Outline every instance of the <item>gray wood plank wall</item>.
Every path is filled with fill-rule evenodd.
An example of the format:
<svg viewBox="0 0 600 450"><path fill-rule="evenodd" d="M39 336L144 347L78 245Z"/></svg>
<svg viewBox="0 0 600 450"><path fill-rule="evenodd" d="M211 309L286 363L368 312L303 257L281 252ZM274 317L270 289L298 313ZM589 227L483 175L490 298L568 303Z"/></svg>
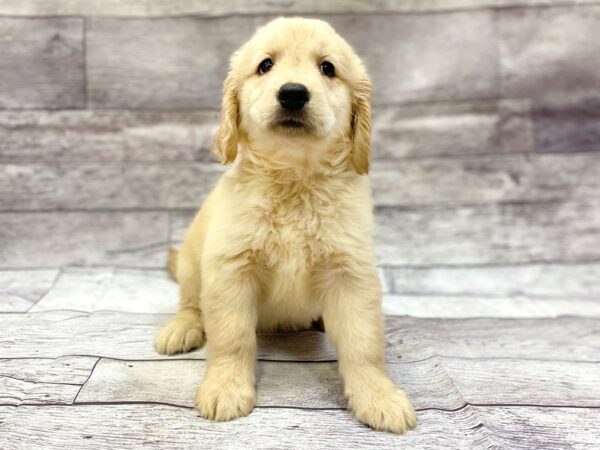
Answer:
<svg viewBox="0 0 600 450"><path fill-rule="evenodd" d="M327 19L354 45L367 64L375 85L373 182L377 219L377 252L389 293L490 295L490 285L454 287L455 273L463 280L484 277L500 290L498 295L510 295L512 280L531 297L542 291L563 299L582 288L589 299L598 293L589 284L588 267L600 261L600 210L598 197L600 178L600 39L600 1L551 0L347 1L177 1L166 3L155 0L90 2L80 0L20 1L0 0L0 246L0 265L17 286L21 285L13 270L38 269L45 284L57 268L68 266L115 266L151 269L164 267L164 249L180 240L187 222L222 171L210 154L229 54L250 36L255 27L278 15L307 15ZM548 275L534 288L523 287L541 270L549 273L557 267L576 278L562 290ZM35 301L36 292L23 296L10 285L7 290L16 311Z"/></svg>

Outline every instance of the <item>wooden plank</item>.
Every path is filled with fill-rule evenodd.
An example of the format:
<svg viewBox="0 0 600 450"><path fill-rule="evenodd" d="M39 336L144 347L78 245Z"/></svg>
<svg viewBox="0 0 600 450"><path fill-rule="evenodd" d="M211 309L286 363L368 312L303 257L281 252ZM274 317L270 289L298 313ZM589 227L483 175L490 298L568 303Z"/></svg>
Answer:
<svg viewBox="0 0 600 450"><path fill-rule="evenodd" d="M217 0L172 0L167 4L160 0L140 0L130 3L117 0L105 0L101 5L83 0L48 0L41 2L34 0L22 0L17 3L12 2L0 3L0 14L21 16L58 15L110 16L123 17L156 17L190 15L196 16L249 15L264 13L283 15L346 13L394 13L431 12L488 8L564 5L597 3L597 0L447 0L443 2L436 0L380 0L376 2L366 2L359 0L342 0L323 2L316 0L300 1L274 0L268 1L258 0L224 3Z"/></svg>
<svg viewBox="0 0 600 450"><path fill-rule="evenodd" d="M147 19L109 19L97 18L89 20L87 30L89 103L96 108L150 108L161 109L206 108L216 109L220 106L221 86L228 66L227 61L231 53L250 37L256 27L268 21L272 16L253 15L247 18L234 15L222 18L200 19L186 17ZM369 68L375 86L374 99L376 104L496 98L498 82L493 15L490 11L480 10L467 13L462 12L440 15L369 15L365 16L339 15L324 16L356 49Z"/></svg>
<svg viewBox="0 0 600 450"><path fill-rule="evenodd" d="M166 442L170 448L285 448L367 448L371 449L392 448L402 445L412 448L488 448L492 439L487 429L481 426L471 407L452 412L430 410L419 412L419 428L401 437L390 433L376 432L360 424L346 411L274 409L257 408L248 417L228 422L209 422L197 417L196 411L161 405L80 405L75 407L42 406L38 407L0 407L0 428L7 450L13 450L31 442L46 449L78 448L82 446L89 448L164 448Z"/></svg>
<svg viewBox="0 0 600 450"><path fill-rule="evenodd" d="M55 359L43 359L39 358L27 359L0 359L0 403L12 405L35 404L72 404L82 386L91 374L92 370L98 359L91 357L62 357Z"/></svg>
<svg viewBox="0 0 600 450"><path fill-rule="evenodd" d="M502 407L481 407L474 408L502 448L521 449L588 449L597 447L600 433L600 408L578 408Z"/></svg>
<svg viewBox="0 0 600 450"><path fill-rule="evenodd" d="M54 286L43 299L30 310L32 312L62 309L70 309L90 312L104 310L151 313L175 313L178 309L178 287L165 270L94 269L64 269Z"/></svg>
<svg viewBox="0 0 600 450"><path fill-rule="evenodd" d="M534 202L568 200L587 198L597 198L600 191L600 158L594 154L579 154L575 155L554 155L530 156L520 155L463 157L375 163L371 175L375 206L456 205L498 202Z"/></svg>
<svg viewBox="0 0 600 450"><path fill-rule="evenodd" d="M399 103L497 98L498 84L496 39L493 12L486 10L427 15L370 15L366 16L332 15L324 17L354 48L366 64L374 85L373 101L376 105Z"/></svg>
<svg viewBox="0 0 600 450"><path fill-rule="evenodd" d="M416 268L394 267L384 269L391 284L391 292L409 296L413 294L436 296L436 295L465 296L473 295L491 297L516 297L545 298L600 299L600 262L571 264L535 264L504 266L464 267L430 267Z"/></svg>
<svg viewBox="0 0 600 450"><path fill-rule="evenodd" d="M52 162L67 161L71 162L140 161L204 160L210 159L214 134L218 119L218 111L195 111L171 112L137 111L8 111L0 112L0 162Z"/></svg>
<svg viewBox="0 0 600 450"><path fill-rule="evenodd" d="M523 203L423 209L408 209L404 210L389 208L380 209L377 214L376 249L380 264L414 266L491 264L498 265L514 263L545 262L579 262L599 260L600 248L597 244L600 236L600 202L590 200L578 202Z"/></svg>
<svg viewBox="0 0 600 450"><path fill-rule="evenodd" d="M87 380L92 372L94 365L98 362L98 358L94 357L80 356L64 356L56 358L6 359L0 359L0 377L10 377L33 383L66 383L83 385Z"/></svg>
<svg viewBox="0 0 600 450"><path fill-rule="evenodd" d="M81 386L76 384L34 383L15 378L0 376L0 404L6 405L41 404L72 404Z"/></svg>
<svg viewBox="0 0 600 450"><path fill-rule="evenodd" d="M140 108L161 109L206 108L219 109L223 80L226 74L230 54L249 37L262 19L245 19L233 16L225 19L201 20L190 18L146 20L134 19L89 19L87 29L87 66L89 102L93 108Z"/></svg>
<svg viewBox="0 0 600 450"><path fill-rule="evenodd" d="M455 205L519 201L553 201L600 197L600 158L591 153L575 155L499 156L425 159L393 162L377 162L372 166L371 177L375 206ZM152 164L144 163L84 163L6 164L0 172L0 192L11 192L0 199L0 209L8 210L65 209L83 208L87 209L110 208L114 209L197 208L212 189L225 169L216 163L165 162Z"/></svg>
<svg viewBox="0 0 600 450"><path fill-rule="evenodd" d="M551 319L499 319L493 318L471 319L418 319L417 318L388 318L387 323L388 361L396 355L406 351L404 346L413 346L416 350L425 345L437 355L452 357L473 358L495 358L536 359L556 361L570 361L574 360L598 362L596 355L600 354L596 348L596 340L600 338L600 328L592 326L588 328L596 319L573 317L563 317Z"/></svg>
<svg viewBox="0 0 600 450"><path fill-rule="evenodd" d="M83 31L83 20L79 18L16 18L0 17L0 39L3 43L0 61L0 108L76 108L85 106Z"/></svg>
<svg viewBox="0 0 600 450"><path fill-rule="evenodd" d="M562 317L555 319L423 319L407 317L389 317L386 322L387 362L420 360L435 355L474 358L528 358L559 361L566 360L597 361L600 353L600 328L598 319L581 317ZM204 349L172 358L161 357L154 351L152 344L155 333L171 319L173 315L131 314L120 312L98 312L90 314L76 311L49 311L24 315L20 314L0 315L0 341L3 358L32 357L53 358L68 355L86 355L125 359L204 359ZM331 361L336 355L323 332L304 331L295 333L259 334L259 358L264 360L311 361ZM47 340L50 332L54 339Z"/></svg>
<svg viewBox="0 0 600 450"><path fill-rule="evenodd" d="M206 369L206 361L120 361L101 359L78 397L77 402L154 402L193 407L197 388ZM315 363L260 362L257 367L257 406L267 406L305 408L345 408L345 403L342 380L337 371L337 364L331 362ZM388 369L393 380L406 391L416 409L458 409L465 405L464 399L438 359L429 359L420 363L398 364L389 365ZM171 388L178 385L176 392Z"/></svg>
<svg viewBox="0 0 600 450"><path fill-rule="evenodd" d="M536 101L532 109L532 118L536 152L575 152L596 151L600 150L600 105L595 99L561 98L553 100Z"/></svg>
<svg viewBox="0 0 600 450"><path fill-rule="evenodd" d="M18 213L0 213L0 221L3 225L0 229L0 267L13 268L40 267L59 267L67 265L116 265L136 267L164 267L166 261L168 225L167 213L146 211L117 213L99 211L91 213L58 211L52 212Z"/></svg>
<svg viewBox="0 0 600 450"><path fill-rule="evenodd" d="M600 51L600 43L596 36L600 15L600 5L581 6L574 7L529 9L508 9L497 12L501 77L502 83L502 95L507 97L550 98L571 95L590 97L597 97L599 93L600 77L595 58Z"/></svg>
<svg viewBox="0 0 600 450"><path fill-rule="evenodd" d="M600 362L589 363L577 362L542 361L528 361L503 359L473 360L442 358L441 363L458 390L469 404L506 405L519 405L597 407L600 403L600 379L598 375L600 368Z"/></svg>
<svg viewBox="0 0 600 450"><path fill-rule="evenodd" d="M474 154L530 152L533 147L533 135L530 114L530 105L528 100L502 100L492 101L458 102L423 104L375 108L373 112L373 126L372 135L373 157L384 159L415 158L437 156L452 156Z"/></svg>
<svg viewBox="0 0 600 450"><path fill-rule="evenodd" d="M393 381L404 389L417 409L457 409L467 404L565 406L594 407L600 403L600 381L597 376L600 363L533 361L498 359L480 360L436 357L414 362L388 364L388 371ZM193 407L196 391L206 369L205 361L122 361L102 359L77 398L78 402L118 403L123 402L153 402ZM335 363L301 363L260 361L258 365L257 392L257 406L310 408L340 408L345 406L342 382Z"/></svg>
<svg viewBox="0 0 600 450"><path fill-rule="evenodd" d="M20 271L10 270L8 271L0 271L0 312L23 312L27 311L47 293L55 281L58 275L58 270L36 270Z"/></svg>
<svg viewBox="0 0 600 450"><path fill-rule="evenodd" d="M475 318L482 317L505 318L554 318L566 315L574 315L586 317L600 317L600 302L598 298L586 299L575 299L567 297L547 299L533 299L525 296L503 297L494 296L490 297L473 295L468 296L420 295L384 295L383 300L383 310L386 315L406 315L423 318Z"/></svg>
<svg viewBox="0 0 600 450"><path fill-rule="evenodd" d="M6 210L67 209L81 208L86 209L135 209L199 207L203 200L212 189L223 172L222 167L215 163L208 164L181 162L151 164L139 163L109 164L105 163L87 164L72 163L52 164L33 164L5 165L0 175L0 184L2 191L12 193L0 199L0 207Z"/></svg>

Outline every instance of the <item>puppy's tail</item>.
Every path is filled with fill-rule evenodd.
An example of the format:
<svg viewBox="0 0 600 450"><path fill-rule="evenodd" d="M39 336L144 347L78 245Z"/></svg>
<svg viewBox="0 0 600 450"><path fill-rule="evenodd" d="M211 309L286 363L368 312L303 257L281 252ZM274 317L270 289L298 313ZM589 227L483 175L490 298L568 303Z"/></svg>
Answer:
<svg viewBox="0 0 600 450"><path fill-rule="evenodd" d="M167 263L168 271L170 275L174 281L177 281L177 261L179 252L174 248L170 248L168 251L168 261Z"/></svg>

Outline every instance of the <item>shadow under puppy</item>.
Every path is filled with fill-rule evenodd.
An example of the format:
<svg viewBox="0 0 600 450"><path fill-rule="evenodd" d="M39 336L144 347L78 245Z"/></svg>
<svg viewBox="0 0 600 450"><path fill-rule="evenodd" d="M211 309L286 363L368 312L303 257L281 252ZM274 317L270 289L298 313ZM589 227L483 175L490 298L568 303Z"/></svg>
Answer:
<svg viewBox="0 0 600 450"><path fill-rule="evenodd" d="M215 152L224 164L233 163L206 200L189 229L174 266L181 293L180 312L156 337L155 347L162 354L182 353L202 345L207 337L207 373L197 392L196 408L203 418L224 421L249 414L255 404L256 330L308 329L313 321L322 318L326 332L336 348L348 404L358 419L376 429L402 433L416 425L416 414L404 392L392 384L384 365L384 333L380 286L374 254L372 200L368 177L371 123L371 84L363 65L351 47L324 21L296 18L278 18L263 27L233 55L224 87L221 123L215 138Z"/></svg>

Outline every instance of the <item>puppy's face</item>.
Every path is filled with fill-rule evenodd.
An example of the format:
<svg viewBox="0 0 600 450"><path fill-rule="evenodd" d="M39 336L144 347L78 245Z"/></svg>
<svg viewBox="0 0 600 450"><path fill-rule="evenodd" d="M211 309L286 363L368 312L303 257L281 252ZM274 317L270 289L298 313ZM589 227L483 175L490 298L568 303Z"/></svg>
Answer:
<svg viewBox="0 0 600 450"><path fill-rule="evenodd" d="M275 20L258 30L254 37L234 54L224 88L222 123L216 137L216 153L227 163L236 157L238 140L242 140L254 152L279 164L296 164L304 160L322 160L334 143L346 142L353 164L357 156L359 174L367 171L368 163L370 120L370 83L362 64L349 45L326 23L318 20L281 18ZM358 139L364 148L356 150L367 154L357 155L352 150Z"/></svg>

